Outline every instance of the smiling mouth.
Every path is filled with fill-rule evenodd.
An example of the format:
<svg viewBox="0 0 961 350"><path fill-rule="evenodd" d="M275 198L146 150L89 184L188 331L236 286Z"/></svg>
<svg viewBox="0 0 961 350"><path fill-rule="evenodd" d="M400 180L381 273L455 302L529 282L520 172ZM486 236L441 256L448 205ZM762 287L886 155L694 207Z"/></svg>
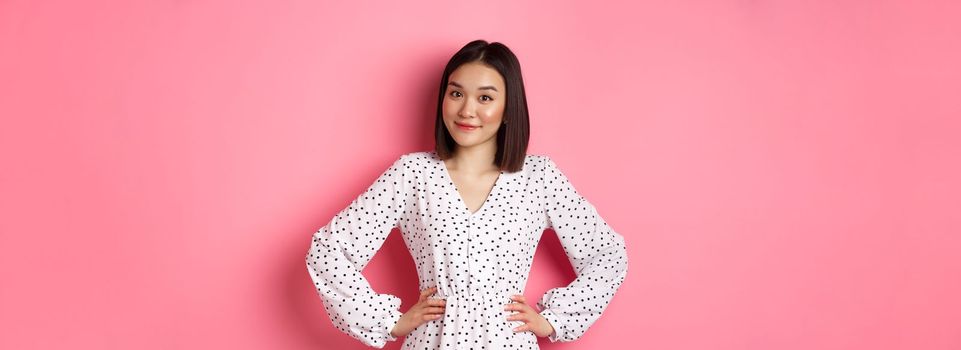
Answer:
<svg viewBox="0 0 961 350"><path fill-rule="evenodd" d="M467 125L456 122L455 123L459 129L467 131L475 130L481 126L475 126Z"/></svg>

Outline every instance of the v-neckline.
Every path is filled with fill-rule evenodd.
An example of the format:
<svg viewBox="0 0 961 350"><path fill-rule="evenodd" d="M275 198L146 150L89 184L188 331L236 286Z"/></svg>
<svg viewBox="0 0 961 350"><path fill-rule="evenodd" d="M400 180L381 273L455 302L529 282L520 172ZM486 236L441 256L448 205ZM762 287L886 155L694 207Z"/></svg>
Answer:
<svg viewBox="0 0 961 350"><path fill-rule="evenodd" d="M499 185L504 174L503 170L500 171L492 187L480 207L475 212L471 212L462 196L458 190L447 167L445 162L434 152L434 157L440 164L441 171L448 181L450 190L461 204L461 210L466 213L467 213L468 217L472 217L484 211L489 205L488 205L494 195L496 190L500 187Z"/></svg>

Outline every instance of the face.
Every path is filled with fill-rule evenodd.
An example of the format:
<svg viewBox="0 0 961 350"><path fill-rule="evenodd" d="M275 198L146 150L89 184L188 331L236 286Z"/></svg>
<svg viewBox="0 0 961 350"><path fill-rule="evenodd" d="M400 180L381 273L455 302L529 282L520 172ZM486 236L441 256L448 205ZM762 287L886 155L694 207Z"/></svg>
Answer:
<svg viewBox="0 0 961 350"><path fill-rule="evenodd" d="M495 69L480 63L472 62L460 66L450 74L443 102L443 120L449 132L459 147L469 147L490 142L496 144L496 134L502 123L506 97L505 84L503 78Z"/></svg>

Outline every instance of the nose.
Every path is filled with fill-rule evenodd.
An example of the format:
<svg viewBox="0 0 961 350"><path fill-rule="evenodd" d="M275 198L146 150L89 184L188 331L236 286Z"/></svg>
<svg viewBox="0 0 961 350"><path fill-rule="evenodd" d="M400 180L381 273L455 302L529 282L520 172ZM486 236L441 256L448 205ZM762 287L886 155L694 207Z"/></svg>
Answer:
<svg viewBox="0 0 961 350"><path fill-rule="evenodd" d="M474 117L474 108L473 104L471 100L467 99L462 105L458 112L458 115L464 118L467 118Z"/></svg>

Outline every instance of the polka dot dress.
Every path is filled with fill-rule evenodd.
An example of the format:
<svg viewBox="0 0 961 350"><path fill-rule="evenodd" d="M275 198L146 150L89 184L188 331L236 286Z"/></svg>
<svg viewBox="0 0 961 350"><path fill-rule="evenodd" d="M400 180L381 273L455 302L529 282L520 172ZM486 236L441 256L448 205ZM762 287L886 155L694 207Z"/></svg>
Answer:
<svg viewBox="0 0 961 350"><path fill-rule="evenodd" d="M550 157L542 155L527 155L522 170L514 173L502 171L483 205L475 212L470 212L451 179L445 164L433 150L403 154L362 193L328 223L313 234L306 260L306 267L329 316L338 329L372 347L381 348L389 341L398 340L389 333L401 316L401 299L394 295L375 292L361 273L393 228L398 227L415 263L420 291L435 286L439 288L433 297L446 299L446 310L442 318L423 323L404 338L402 349L538 349L536 336L530 331L516 332L512 329L525 323L505 318L516 312L503 310L513 294L523 294L537 245L545 228L553 228L578 277L566 286L548 290L535 305L556 331L547 338L552 342L577 340L597 320L625 279L628 263L624 238L610 227L587 200L579 194Z"/></svg>

